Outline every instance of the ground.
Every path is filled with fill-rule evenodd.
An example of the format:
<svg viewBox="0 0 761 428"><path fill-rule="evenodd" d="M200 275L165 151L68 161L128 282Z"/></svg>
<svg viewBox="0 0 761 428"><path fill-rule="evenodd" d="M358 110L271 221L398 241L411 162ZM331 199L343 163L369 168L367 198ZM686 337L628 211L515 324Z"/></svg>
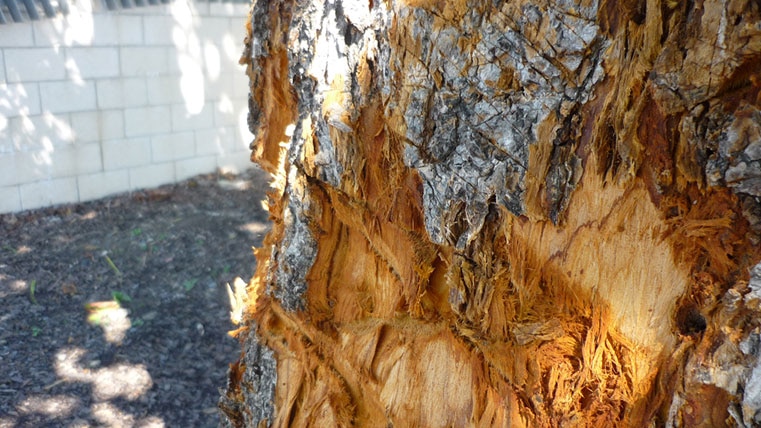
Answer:
<svg viewBox="0 0 761 428"><path fill-rule="evenodd" d="M226 285L239 276L248 280L256 264L250 247L259 245L268 226L267 215L260 204L267 186L264 172L254 169L236 176L214 174L196 177L178 184L116 196L97 201L0 216L0 427L91 426L217 427L219 388L225 387L228 364L238 359L240 345L226 333L235 327L230 322Z"/></svg>

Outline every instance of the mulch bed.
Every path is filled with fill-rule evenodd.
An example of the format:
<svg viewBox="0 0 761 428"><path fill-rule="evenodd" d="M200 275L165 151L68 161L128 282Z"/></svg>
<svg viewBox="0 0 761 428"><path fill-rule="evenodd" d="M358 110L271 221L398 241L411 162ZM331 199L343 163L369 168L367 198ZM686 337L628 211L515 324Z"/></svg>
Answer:
<svg viewBox="0 0 761 428"><path fill-rule="evenodd" d="M250 247L259 245L269 225L261 204L267 185L267 175L255 168L238 175L206 174L175 185L120 195L92 202L0 215L0 427L89 426L217 427L219 389L225 387L228 364L238 359L240 345L226 333L235 327L230 322L226 287L237 275L248 281L256 264Z"/></svg>

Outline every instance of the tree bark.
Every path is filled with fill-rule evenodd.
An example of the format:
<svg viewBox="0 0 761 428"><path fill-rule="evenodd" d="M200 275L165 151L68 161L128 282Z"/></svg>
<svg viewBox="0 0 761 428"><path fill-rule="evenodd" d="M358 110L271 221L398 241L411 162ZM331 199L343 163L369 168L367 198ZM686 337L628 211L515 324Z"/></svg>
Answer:
<svg viewBox="0 0 761 428"><path fill-rule="evenodd" d="M257 255L256 275L233 295L243 355L231 368L229 382L220 404L226 425L235 426L687 426L753 426L761 422L761 245L761 4L751 1L597 1L253 0L243 58L251 83L249 126L255 135L251 158L273 175L267 202L273 225Z"/></svg>

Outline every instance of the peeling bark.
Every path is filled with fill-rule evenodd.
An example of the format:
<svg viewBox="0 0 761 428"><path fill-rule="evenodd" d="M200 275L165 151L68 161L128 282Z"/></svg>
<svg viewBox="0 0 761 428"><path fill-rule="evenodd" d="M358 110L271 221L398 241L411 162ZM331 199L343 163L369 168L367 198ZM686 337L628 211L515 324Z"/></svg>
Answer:
<svg viewBox="0 0 761 428"><path fill-rule="evenodd" d="M761 68L761 5L750 1L509 1L385 1L253 0L243 58L251 83L249 126L255 135L251 158L273 175L267 202L274 226L257 254L257 272L248 284L243 326L237 331L244 354L231 368L229 385L220 403L228 426L736 426L761 424Z"/></svg>

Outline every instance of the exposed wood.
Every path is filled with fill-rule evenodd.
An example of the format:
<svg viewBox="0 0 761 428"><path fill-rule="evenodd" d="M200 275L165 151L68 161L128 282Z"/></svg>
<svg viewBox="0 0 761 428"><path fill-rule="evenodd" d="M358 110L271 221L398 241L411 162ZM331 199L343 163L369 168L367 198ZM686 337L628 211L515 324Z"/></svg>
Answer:
<svg viewBox="0 0 761 428"><path fill-rule="evenodd" d="M273 175L268 204L274 227L257 253L257 274L232 300L247 305L237 334L243 345L242 359L231 368L228 389L220 404L230 426L681 426L753 426L761 422L761 245L761 4L749 1L659 1L377 1L254 0L243 58L251 83L252 158Z"/></svg>

